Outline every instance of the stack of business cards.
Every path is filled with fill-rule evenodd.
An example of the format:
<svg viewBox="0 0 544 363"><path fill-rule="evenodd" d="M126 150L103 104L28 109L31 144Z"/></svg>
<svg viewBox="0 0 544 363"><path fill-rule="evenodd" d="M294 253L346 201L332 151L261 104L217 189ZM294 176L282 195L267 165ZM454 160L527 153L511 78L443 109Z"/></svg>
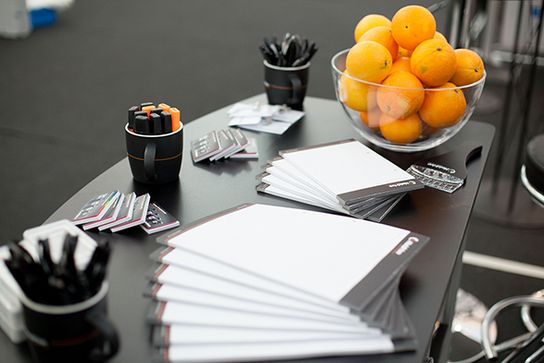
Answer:
<svg viewBox="0 0 544 363"><path fill-rule="evenodd" d="M351 139L332 143L303 148L280 151L279 156L268 163L263 173L257 177L260 182L256 191L320 207L359 218L380 222L408 191L423 188L423 184L412 176L358 141Z"/></svg>
<svg viewBox="0 0 544 363"><path fill-rule="evenodd" d="M150 203L150 194L145 194L137 197L135 193L123 194L118 191L108 193L104 193L93 198L83 206L81 210L77 213L72 222L77 225L82 225L83 230L88 230L96 228L100 231L109 230L116 232L139 226L148 234L156 233L179 226L179 221L155 203Z"/></svg>
<svg viewBox="0 0 544 363"><path fill-rule="evenodd" d="M191 142L191 152L192 158L195 163L205 160L214 161L231 158L234 159L254 159L258 158L256 143L255 139L249 138L242 132L236 129L224 129L226 130L213 131Z"/></svg>
<svg viewBox="0 0 544 363"><path fill-rule="evenodd" d="M154 301L148 318L154 326L153 343L157 359L171 362L250 361L300 358L322 356L371 354L410 350L416 347L412 326L399 298L398 283L409 262L423 248L428 238L409 231L380 224L333 214L264 205L244 205L195 223L159 241L165 245L150 256L157 264L150 273L150 285L145 294Z"/></svg>
<svg viewBox="0 0 544 363"><path fill-rule="evenodd" d="M248 130L276 134L281 135L304 116L304 112L293 110L286 106L282 105L274 105L262 104L257 102L253 104L238 103L232 106L227 112L230 120L228 126L234 126Z"/></svg>

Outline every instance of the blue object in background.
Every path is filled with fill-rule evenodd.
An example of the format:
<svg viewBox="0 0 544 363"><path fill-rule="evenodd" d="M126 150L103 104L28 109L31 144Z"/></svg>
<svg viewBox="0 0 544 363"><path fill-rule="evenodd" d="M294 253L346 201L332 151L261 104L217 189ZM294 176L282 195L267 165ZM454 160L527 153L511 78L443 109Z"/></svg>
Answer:
<svg viewBox="0 0 544 363"><path fill-rule="evenodd" d="M56 10L47 8L42 8L40 9L31 10L29 13L30 22L33 29L50 26L56 23L57 18L57 14Z"/></svg>

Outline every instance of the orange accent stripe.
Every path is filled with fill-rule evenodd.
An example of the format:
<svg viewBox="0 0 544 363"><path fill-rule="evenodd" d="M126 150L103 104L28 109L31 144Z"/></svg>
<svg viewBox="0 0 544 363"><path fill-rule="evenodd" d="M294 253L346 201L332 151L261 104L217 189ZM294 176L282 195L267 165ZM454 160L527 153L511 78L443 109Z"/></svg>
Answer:
<svg viewBox="0 0 544 363"><path fill-rule="evenodd" d="M289 86L286 86L274 85L267 82L264 82L264 84L265 88L269 88L283 90L292 90L293 88ZM302 85L302 88L306 88L307 87L306 85Z"/></svg>
<svg viewBox="0 0 544 363"><path fill-rule="evenodd" d="M67 347L81 344L92 339L93 339L99 335L99 333L97 330L93 330L93 331L86 335L68 339L52 340L50 341L51 346L58 347Z"/></svg>
<svg viewBox="0 0 544 363"><path fill-rule="evenodd" d="M180 153L178 154L170 157L160 158L156 158L155 161L166 161L176 159L180 157L181 157L182 153ZM131 154L127 153L128 157L135 159L135 160L144 161L144 158L137 157Z"/></svg>

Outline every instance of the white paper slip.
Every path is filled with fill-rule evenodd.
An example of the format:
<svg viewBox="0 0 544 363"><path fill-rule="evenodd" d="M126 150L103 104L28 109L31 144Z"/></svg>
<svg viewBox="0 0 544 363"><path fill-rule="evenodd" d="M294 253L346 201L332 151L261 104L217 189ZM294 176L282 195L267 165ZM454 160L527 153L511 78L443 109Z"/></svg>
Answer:
<svg viewBox="0 0 544 363"><path fill-rule="evenodd" d="M266 168L267 172L278 177L288 183L297 185L312 194L318 195L330 201L331 203L338 204L339 202L335 195L329 192L310 178L300 172L291 164L287 161L281 158L278 158L270 162L270 166Z"/></svg>
<svg viewBox="0 0 544 363"><path fill-rule="evenodd" d="M303 117L305 113L304 112L290 109L280 109L280 110L272 115L272 119L276 121L280 121L285 122L292 124L298 121Z"/></svg>
<svg viewBox="0 0 544 363"><path fill-rule="evenodd" d="M131 220L133 214L134 204L136 199L136 195L134 192L125 196L124 200L122 204L119 212L116 219L110 223L99 226L99 232L127 222Z"/></svg>
<svg viewBox="0 0 544 363"><path fill-rule="evenodd" d="M308 311L297 310L285 307L261 303L245 299L235 298L230 296L220 295L206 291L198 290L181 286L169 285L153 284L146 293L154 299L160 301L184 302L196 305L213 307L221 309L244 311L260 314L274 316L290 317L300 319L306 319L315 321L334 322L350 325L361 323L356 316L346 314L345 318L331 316Z"/></svg>
<svg viewBox="0 0 544 363"><path fill-rule="evenodd" d="M234 298L261 303L261 304L285 307L295 310L311 312L328 316L335 316L346 319L349 314L349 310L341 306L337 309L330 307L312 303L286 295L277 294L273 292L264 290L237 282L226 280L212 276L186 268L177 266L161 266L152 277L152 280L164 285L171 285L189 288Z"/></svg>
<svg viewBox="0 0 544 363"><path fill-rule="evenodd" d="M244 129L253 131L269 133L273 134L280 135L284 134L292 125L291 123L278 121L274 121L270 119L263 119L258 124L246 125L235 125ZM229 126L235 126L230 124L229 124Z"/></svg>
<svg viewBox="0 0 544 363"><path fill-rule="evenodd" d="M429 239L406 230L342 216L287 208L259 205L247 205L234 210L203 223L181 231L167 241L169 245L186 249L243 270L355 309L376 290L402 271L408 262Z"/></svg>
<svg viewBox="0 0 544 363"><path fill-rule="evenodd" d="M219 326L237 328L268 329L284 330L334 332L365 334L372 336L381 335L380 329L370 328L364 324L345 324L332 322L318 321L307 319L260 314L247 311L243 311L231 310L207 306L197 305L181 302L159 302L149 318L154 322L168 325L177 324Z"/></svg>
<svg viewBox="0 0 544 363"><path fill-rule="evenodd" d="M341 213L350 215L346 211L341 208L337 206L331 206L329 203L318 200L311 195L303 191L294 191L293 188L286 188L283 186L276 184L269 184L263 180L256 188L257 192L259 192L283 198L291 200L297 202L322 208L326 210L332 210Z"/></svg>
<svg viewBox="0 0 544 363"><path fill-rule="evenodd" d="M221 344L244 343L270 343L275 342L310 341L351 340L356 339L360 340L369 339L369 334L324 332L316 331L309 332L293 331L284 331L259 329L218 327L175 324L157 327L154 333L153 342L154 346L168 346L186 344Z"/></svg>
<svg viewBox="0 0 544 363"><path fill-rule="evenodd" d="M168 247L157 251L152 254L152 259L159 261L161 263L175 267L189 270L194 273L199 273L222 281L226 281L232 284L239 285L246 287L246 295L242 296L245 301L253 295L251 289L270 293L303 302L307 304L316 305L320 307L319 314L324 315L328 318L356 321L361 320L356 316L349 313L349 309L332 304L329 301L273 281L255 275L183 249ZM181 283L182 277L189 277L184 272L178 270L179 275ZM233 291L223 284L224 288L224 292ZM298 310L297 306L292 306L288 308L292 310ZM308 305L299 311L307 312ZM279 304L278 306L284 308L284 305ZM315 309L310 312L316 313ZM174 275L176 272L169 272Z"/></svg>
<svg viewBox="0 0 544 363"><path fill-rule="evenodd" d="M261 117L262 116L258 115L257 116L243 117L235 117L231 118L228 124L228 126L238 126L255 125L259 124L261 121Z"/></svg>
<svg viewBox="0 0 544 363"><path fill-rule="evenodd" d="M108 224L116 220L125 198L124 194L120 193L109 210L104 216L101 220L94 222L88 223L83 225L83 230L87 230L99 227L103 225Z"/></svg>
<svg viewBox="0 0 544 363"><path fill-rule="evenodd" d="M355 140L345 140L343 141L304 148L288 150L280 152L281 156L309 178L337 197L342 203L349 204L375 196L400 193L422 188L422 184L411 175L361 143Z"/></svg>
<svg viewBox="0 0 544 363"><path fill-rule="evenodd" d="M342 213L349 214L341 206L338 202L333 202L317 194L313 194L296 182L292 184L283 180L275 175L264 172L259 178L261 182L285 192L287 194L293 196L289 199L299 198L306 201L307 204L315 205ZM262 189L258 187L257 190L266 192L266 188Z"/></svg>
<svg viewBox="0 0 544 363"><path fill-rule="evenodd" d="M150 196L147 192L146 194L140 196L136 198L134 205L132 214L132 218L127 222L115 226L111 228L111 232L116 232L130 228L136 226L143 224L145 221L150 200Z"/></svg>
<svg viewBox="0 0 544 363"><path fill-rule="evenodd" d="M360 339L332 341L288 342L265 343L213 344L176 345L168 348L158 350L154 353L156 359L167 362L232 362L255 361L285 359L298 359L322 356L373 354L394 352L395 348L390 339L385 336L372 339Z"/></svg>

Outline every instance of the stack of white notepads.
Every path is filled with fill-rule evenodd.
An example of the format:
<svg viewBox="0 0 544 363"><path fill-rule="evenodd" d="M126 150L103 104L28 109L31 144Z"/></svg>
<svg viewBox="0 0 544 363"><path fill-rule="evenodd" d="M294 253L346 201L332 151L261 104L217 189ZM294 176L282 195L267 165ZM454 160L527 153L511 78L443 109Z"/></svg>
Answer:
<svg viewBox="0 0 544 363"><path fill-rule="evenodd" d="M356 217L379 221L395 206L406 192L423 188L423 184L408 173L358 141L350 139L332 143L302 148L280 151L279 156L267 164L263 173L258 176L260 183L256 188L260 192L324 208Z"/></svg>
<svg viewBox="0 0 544 363"><path fill-rule="evenodd" d="M372 222L327 213L255 204L241 206L207 218L158 241L167 245L152 254L152 259L159 264L150 273L151 283L146 294L154 300L149 318L155 327L153 337L156 359L171 362L230 362L383 353L415 349L414 331L399 298L398 286L399 280L408 263L429 239L409 231Z"/></svg>

